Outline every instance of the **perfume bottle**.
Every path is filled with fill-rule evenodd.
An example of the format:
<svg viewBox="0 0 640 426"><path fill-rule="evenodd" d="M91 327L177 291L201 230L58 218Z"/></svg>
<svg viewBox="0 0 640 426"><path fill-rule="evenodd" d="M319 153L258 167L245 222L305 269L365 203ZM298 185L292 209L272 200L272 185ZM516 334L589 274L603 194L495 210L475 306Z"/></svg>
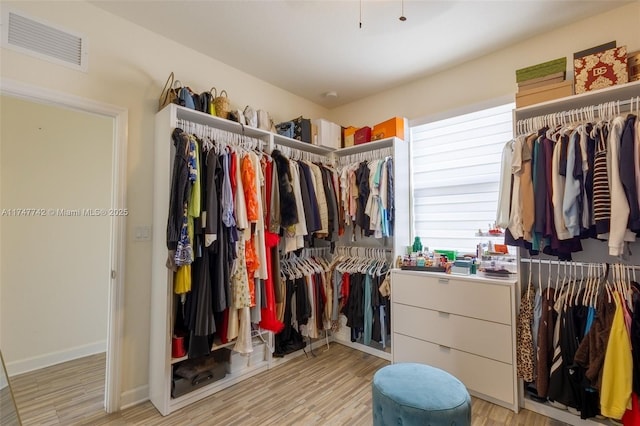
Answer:
<svg viewBox="0 0 640 426"><path fill-rule="evenodd" d="M414 253L418 253L422 252L422 244L419 236L416 236L413 243L413 247L412 248Z"/></svg>

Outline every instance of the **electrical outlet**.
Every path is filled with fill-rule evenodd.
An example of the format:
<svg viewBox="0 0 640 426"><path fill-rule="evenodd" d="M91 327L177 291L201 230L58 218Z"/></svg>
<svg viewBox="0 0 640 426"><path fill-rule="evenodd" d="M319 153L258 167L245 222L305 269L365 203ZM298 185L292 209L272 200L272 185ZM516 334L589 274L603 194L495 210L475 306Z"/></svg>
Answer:
<svg viewBox="0 0 640 426"><path fill-rule="evenodd" d="M141 225L143 226L136 226L134 229L134 241L150 241L151 239L151 226L145 225Z"/></svg>

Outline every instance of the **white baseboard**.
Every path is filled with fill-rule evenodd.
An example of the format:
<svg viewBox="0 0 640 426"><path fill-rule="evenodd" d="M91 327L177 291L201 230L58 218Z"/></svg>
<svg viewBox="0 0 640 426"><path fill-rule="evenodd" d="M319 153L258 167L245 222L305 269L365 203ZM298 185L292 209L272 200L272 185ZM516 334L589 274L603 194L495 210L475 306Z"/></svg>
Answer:
<svg viewBox="0 0 640 426"><path fill-rule="evenodd" d="M149 385L144 385L138 387L131 390L126 391L121 394L121 410L134 406L149 400Z"/></svg>
<svg viewBox="0 0 640 426"><path fill-rule="evenodd" d="M10 377L16 375L25 373L87 356L106 352L107 344L106 340L96 342L63 350L40 355L20 360L10 362L6 363L7 373Z"/></svg>

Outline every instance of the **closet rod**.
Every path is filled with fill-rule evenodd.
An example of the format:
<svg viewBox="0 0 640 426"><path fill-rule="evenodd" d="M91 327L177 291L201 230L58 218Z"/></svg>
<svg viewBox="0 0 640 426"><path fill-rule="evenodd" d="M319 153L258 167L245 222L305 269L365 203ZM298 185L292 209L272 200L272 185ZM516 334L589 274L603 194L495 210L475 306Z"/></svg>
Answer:
<svg viewBox="0 0 640 426"><path fill-rule="evenodd" d="M587 262L565 261L561 261L549 259L525 258L521 258L519 262L528 263L539 263L543 264L559 265L561 266L565 264L580 267L596 266L599 267L606 264L607 265L618 264L622 265L626 268L630 268L640 270L640 265L633 265L625 264L618 262L613 263L605 262Z"/></svg>
<svg viewBox="0 0 640 426"><path fill-rule="evenodd" d="M376 247L364 246L350 245L348 246L338 246L335 248L339 250L344 249L369 249L387 252L392 252L393 250L394 249L383 247Z"/></svg>
<svg viewBox="0 0 640 426"><path fill-rule="evenodd" d="M212 127L205 124L196 123L183 119L178 119L176 124L186 132L197 136L201 138L210 137L215 140L218 139L223 139L216 141L224 144L237 145L249 144L263 151L266 143L265 141L246 135Z"/></svg>
<svg viewBox="0 0 640 426"><path fill-rule="evenodd" d="M571 124L577 122L592 120L602 118L608 118L624 112L635 112L636 114L640 112L640 97L635 96L628 99L615 101L605 102L595 105L587 105L573 109L521 119L516 121L516 127L518 135L537 130L529 127L543 127L552 122L556 122L559 124Z"/></svg>
<svg viewBox="0 0 640 426"><path fill-rule="evenodd" d="M337 159L338 164L342 166L354 163L365 161L371 161L393 156L393 148L389 147L379 148L374 150L342 156Z"/></svg>
<svg viewBox="0 0 640 426"><path fill-rule="evenodd" d="M358 246L336 246L335 254L341 256L345 256L359 258L372 258L383 259L386 261L391 262L393 261L392 256L388 255L393 253L393 249L388 248L368 247Z"/></svg>
<svg viewBox="0 0 640 426"><path fill-rule="evenodd" d="M276 143L274 146L274 150L279 150L282 154L291 159L296 160L305 160L310 161L316 163L321 163L325 164L330 163L330 159L324 155L313 153L290 147L282 145Z"/></svg>
<svg viewBox="0 0 640 426"><path fill-rule="evenodd" d="M321 255L330 254L332 248L328 247L310 247L308 248L303 248L300 257L304 257L312 255Z"/></svg>

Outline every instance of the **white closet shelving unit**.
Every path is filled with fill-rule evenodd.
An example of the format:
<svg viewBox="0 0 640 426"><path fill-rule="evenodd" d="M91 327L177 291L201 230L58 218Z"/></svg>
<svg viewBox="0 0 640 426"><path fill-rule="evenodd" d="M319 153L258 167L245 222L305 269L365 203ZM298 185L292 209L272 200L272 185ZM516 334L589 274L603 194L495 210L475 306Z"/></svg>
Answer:
<svg viewBox="0 0 640 426"><path fill-rule="evenodd" d="M156 114L155 123L153 219L152 249L151 329L150 334L149 383L150 400L163 416L278 365L304 352L289 354L284 358L272 358L273 333L265 331L253 333L254 352L248 357L232 352L230 364L230 373L224 378L177 398L171 398L172 374L173 365L187 358L171 359L171 345L176 298L173 292L173 273L167 269L166 227L168 215L172 167L174 152L171 134L180 119L214 128L259 139L265 142L265 148L269 152L277 146L293 148L299 151L318 155L333 160L336 156L356 154L382 148L392 148L394 158L396 217L394 233L384 245L391 248L394 257L401 252L400 246L408 244L409 234L409 173L407 165L409 161L408 142L392 138L340 150L310 144L259 129L246 126L197 111L171 104ZM391 354L336 337L331 339L390 360ZM326 344L325 340L318 340L312 344L313 348ZM235 342L224 345L214 346L213 350L232 346Z"/></svg>
<svg viewBox="0 0 640 426"><path fill-rule="evenodd" d="M629 83L610 87L554 100L514 110L514 127L519 120L550 114L564 112L609 102L620 102L620 111L628 111L628 101L633 97L640 96L640 80ZM610 425L609 421L595 419L583 420L578 416L567 411L556 408L546 403L542 403L528 399L521 388L520 395L520 406L524 408L572 425ZM608 247L595 240L583 240L583 251L574 254L573 259L579 262L616 262L615 258L608 256ZM523 280L527 279L527 274L521 272L520 276ZM521 295L523 283L519 282L519 293ZM638 263L638 257L632 259L633 263ZM523 386L521 379L519 386Z"/></svg>
<svg viewBox="0 0 640 426"><path fill-rule="evenodd" d="M253 337L254 351L250 357L243 357L234 352L231 358L231 372L224 378L177 398L171 398L172 374L173 365L187 358L171 359L171 344L176 300L173 290L173 274L165 265L167 259L166 236L166 227L168 216L172 166L174 151L171 134L180 119L240 134L244 132L242 126L230 121L172 104L156 114L155 125L154 170L154 198L153 207L151 319L149 374L149 390L150 400L162 415L167 415L176 410L263 371L269 367L270 353L267 347L272 345L272 337L270 333L264 332L261 339L255 332ZM271 133L262 130L245 127L244 134L270 143ZM233 345L234 342L224 345L214 346L214 350Z"/></svg>
<svg viewBox="0 0 640 426"><path fill-rule="evenodd" d="M394 224L392 236L380 239L369 237L360 238L355 242L350 242L351 234L347 233L339 240L338 245L347 246L370 247L383 248L389 250L392 263L400 255L404 253L403 248L410 244L410 209L409 184L410 180L409 167L409 145L407 135L404 140L397 138L390 138L336 150L333 154L337 160L341 157L357 158L362 154L362 160L366 159L366 155L376 150L389 149L393 159L394 185ZM340 329L333 334L334 340L342 344L390 361L392 361L391 342L387 342L386 350L377 342L370 345L351 341L350 328L346 326L346 317L340 315ZM405 124L405 130L409 127Z"/></svg>

